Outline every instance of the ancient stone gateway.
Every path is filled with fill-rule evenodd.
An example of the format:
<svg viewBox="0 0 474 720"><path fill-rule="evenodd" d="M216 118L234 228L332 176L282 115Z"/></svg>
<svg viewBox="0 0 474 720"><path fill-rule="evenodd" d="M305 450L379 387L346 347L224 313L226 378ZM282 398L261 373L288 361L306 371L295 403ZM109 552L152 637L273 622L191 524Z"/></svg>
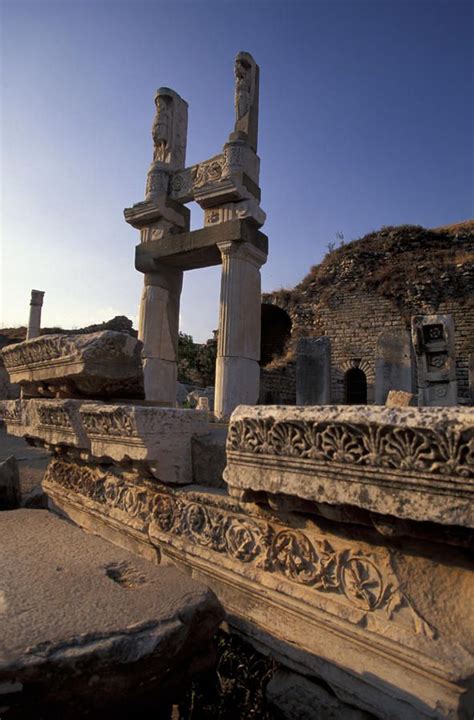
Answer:
<svg viewBox="0 0 474 720"><path fill-rule="evenodd" d="M180 299L184 270L222 264L218 352L217 356L215 414L226 419L239 403L256 403L259 395L260 323L260 266L266 262L268 247L267 237L259 231L265 220L265 213L260 209L259 164L257 150L259 69L250 54L241 52L235 60L235 127L221 153L202 163L186 168L187 103L173 90L160 87L155 96L156 113L152 130L154 154L147 178L145 199L124 211L126 221L140 231L141 241L136 250L136 268L144 274L144 288L140 306L139 337L143 342L143 362L146 399L169 405L175 404L177 372L176 364ZM189 229L189 211L184 205L195 200L205 211L205 228L193 231Z"/></svg>

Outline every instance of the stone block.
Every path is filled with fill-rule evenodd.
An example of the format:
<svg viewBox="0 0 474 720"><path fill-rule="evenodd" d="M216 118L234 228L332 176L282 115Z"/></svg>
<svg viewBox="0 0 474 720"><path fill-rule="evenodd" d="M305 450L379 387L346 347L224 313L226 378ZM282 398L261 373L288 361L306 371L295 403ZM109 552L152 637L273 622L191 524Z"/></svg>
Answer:
<svg viewBox="0 0 474 720"><path fill-rule="evenodd" d="M5 459L0 461L0 510L11 510L19 507L21 499L18 463L14 456L10 456Z"/></svg>
<svg viewBox="0 0 474 720"><path fill-rule="evenodd" d="M226 451L227 425L222 426L216 425L210 427L209 431L206 435L196 436L191 440L192 452L193 474L193 479L196 484L207 487L225 487L225 483L223 479L223 473L226 466Z"/></svg>
<svg viewBox="0 0 474 720"><path fill-rule="evenodd" d="M137 399L143 397L143 374L141 366L141 343L130 335L111 331L103 331L84 335L46 335L14 345L5 347L2 351L3 359L11 381L19 383L27 394L35 396L58 397L74 397L105 398L116 397Z"/></svg>
<svg viewBox="0 0 474 720"><path fill-rule="evenodd" d="M474 528L474 462L471 448L474 441L474 410L467 408L384 408L364 406L286 407L240 407L231 415L227 445L228 463L223 477L231 489L295 496L304 500L335 505L351 505L370 511L406 519Z"/></svg>
<svg viewBox="0 0 474 720"><path fill-rule="evenodd" d="M85 403L80 408L81 421L89 442L91 455L100 459L109 458L117 463L129 461L144 462L154 476L163 483L184 484L192 483L191 439L195 435L205 434L208 430L208 413L199 410L153 407L134 405L112 405Z"/></svg>
<svg viewBox="0 0 474 720"><path fill-rule="evenodd" d="M108 712L133 714L139 711L154 711L182 695L183 688L194 673L212 667L214 656L211 640L223 618L222 608L210 590L171 567L155 566L42 510L18 510L0 514L2 589L0 596L0 684L3 710L9 708L15 716L77 716L77 704L85 715Z"/></svg>
<svg viewBox="0 0 474 720"><path fill-rule="evenodd" d="M331 403L331 348L330 339L326 336L314 338L300 338L297 343L296 358L296 405L325 405Z"/></svg>
<svg viewBox="0 0 474 720"><path fill-rule="evenodd" d="M417 396L412 393L400 390L389 390L385 404L387 407L408 406L417 406Z"/></svg>
<svg viewBox="0 0 474 720"><path fill-rule="evenodd" d="M385 405L388 393L393 390L402 391L409 393L413 393L415 389L413 348L409 331L392 329L382 332L377 339L375 370L375 404Z"/></svg>

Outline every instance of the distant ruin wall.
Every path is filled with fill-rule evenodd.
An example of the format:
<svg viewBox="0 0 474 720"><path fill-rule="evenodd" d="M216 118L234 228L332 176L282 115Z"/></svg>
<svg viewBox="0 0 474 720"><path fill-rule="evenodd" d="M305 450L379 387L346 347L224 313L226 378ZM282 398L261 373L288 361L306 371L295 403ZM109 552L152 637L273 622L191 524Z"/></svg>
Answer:
<svg viewBox="0 0 474 720"><path fill-rule="evenodd" d="M331 390L332 402L344 403L344 375L356 360L367 377L367 399L369 403L374 402L375 366L377 338L382 331L390 329L399 330L409 330L411 317L403 317L399 309L387 299L366 292L341 290L327 302L309 302L304 298L298 299L289 294L283 297L278 293L265 296L265 301L275 305L286 311L292 320L292 337L327 335L331 341L332 365L332 385ZM461 403L469 403L469 355L474 352L474 297L462 303L450 298L440 303L436 308L424 306L418 309L419 314L428 314L434 312L453 315L456 333L455 339L457 363L458 396ZM289 380L294 374L294 366L281 366L270 371L262 370L262 385L270 392L280 386L286 397L290 393ZM289 402L282 397L274 402ZM265 395L262 391L261 396L263 403Z"/></svg>
<svg viewBox="0 0 474 720"><path fill-rule="evenodd" d="M294 361L282 366L273 366L262 368L260 376L260 393L259 404L269 405L274 404L296 405L296 366Z"/></svg>

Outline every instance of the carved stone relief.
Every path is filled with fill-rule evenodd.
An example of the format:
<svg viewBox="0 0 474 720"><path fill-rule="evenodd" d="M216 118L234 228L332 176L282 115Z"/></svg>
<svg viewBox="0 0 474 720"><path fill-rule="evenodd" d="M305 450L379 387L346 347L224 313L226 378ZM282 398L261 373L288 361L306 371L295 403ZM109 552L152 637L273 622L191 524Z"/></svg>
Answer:
<svg viewBox="0 0 474 720"><path fill-rule="evenodd" d="M89 467L53 459L47 471L46 484L53 488L57 485L104 506L105 513L115 510L123 511L123 523L134 525L138 521L148 530L151 541L160 544L162 532L169 537L165 542L171 542L174 537L216 553L225 555L245 567L251 565L264 572L281 577L294 584L312 589L315 593L331 594L355 609L370 614L380 612L386 620L394 620L410 626L412 632L431 638L435 635L432 628L417 615L400 588L386 551L382 558L363 551L356 546L336 547L326 539L320 539L300 530L243 515L184 496L161 491L148 482L139 485L120 474L113 474Z"/></svg>
<svg viewBox="0 0 474 720"><path fill-rule="evenodd" d="M263 419L248 418L232 422L229 429L227 449L231 451L304 458L348 465L369 466L416 472L420 471L465 477L474 477L474 427L462 431L452 428L443 433L434 429L371 424L362 424L342 422L278 421L270 417Z"/></svg>

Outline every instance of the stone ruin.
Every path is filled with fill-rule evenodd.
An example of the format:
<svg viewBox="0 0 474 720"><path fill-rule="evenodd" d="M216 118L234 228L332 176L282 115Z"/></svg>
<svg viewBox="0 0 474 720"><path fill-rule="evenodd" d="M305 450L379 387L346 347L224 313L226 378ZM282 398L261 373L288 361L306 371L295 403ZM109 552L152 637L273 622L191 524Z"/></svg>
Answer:
<svg viewBox="0 0 474 720"><path fill-rule="evenodd" d="M147 178L145 200L125 210L125 220L140 231L141 242L136 249L136 268L145 275L139 318L139 337L143 344L143 362L146 399L174 406L176 396L179 305L184 271L222 263L222 273L216 370L215 414L225 420L239 403L257 403L259 392L261 266L267 260L268 238L259 230L266 218L260 207L259 169L261 163L257 155L259 68L248 53L239 53L235 63L235 127L221 153L199 164L186 168L187 103L169 88L159 88L155 97L156 113L152 130L154 154ZM185 204L192 201L197 202L205 211L205 228L189 231L190 214Z"/></svg>
<svg viewBox="0 0 474 720"><path fill-rule="evenodd" d="M110 332L60 340L46 335L3 350L6 368L24 390L22 399L3 402L7 431L53 451L43 484L50 508L87 530L156 563L176 566L211 588L225 610L228 628L275 658L281 668L268 687L268 696L285 718L314 717L331 707L331 717L390 720L467 720L474 713L474 576L472 558L474 520L474 409L443 404L452 389L449 324L423 319L414 321L415 345L423 392L440 401L436 407L413 407L407 390L405 402L385 407L319 405L258 407L259 268L266 258L267 240L258 229L264 218L259 207L257 137L258 67L248 54L240 53L236 62L236 124L221 156L185 169L186 104L174 91L161 87L156 96L157 114L153 125L154 157L148 175L146 200L125 211L127 221L141 230L135 265L145 276L140 318L140 344ZM212 422L208 410L172 408L176 382L176 349L179 300L183 270L223 262L216 405L219 423ZM185 203L194 198L206 211L205 228L191 232ZM329 371L328 343L316 343L321 374ZM312 366L313 343L301 348L303 366ZM142 350L144 400L138 387L142 377L137 356Z"/></svg>

